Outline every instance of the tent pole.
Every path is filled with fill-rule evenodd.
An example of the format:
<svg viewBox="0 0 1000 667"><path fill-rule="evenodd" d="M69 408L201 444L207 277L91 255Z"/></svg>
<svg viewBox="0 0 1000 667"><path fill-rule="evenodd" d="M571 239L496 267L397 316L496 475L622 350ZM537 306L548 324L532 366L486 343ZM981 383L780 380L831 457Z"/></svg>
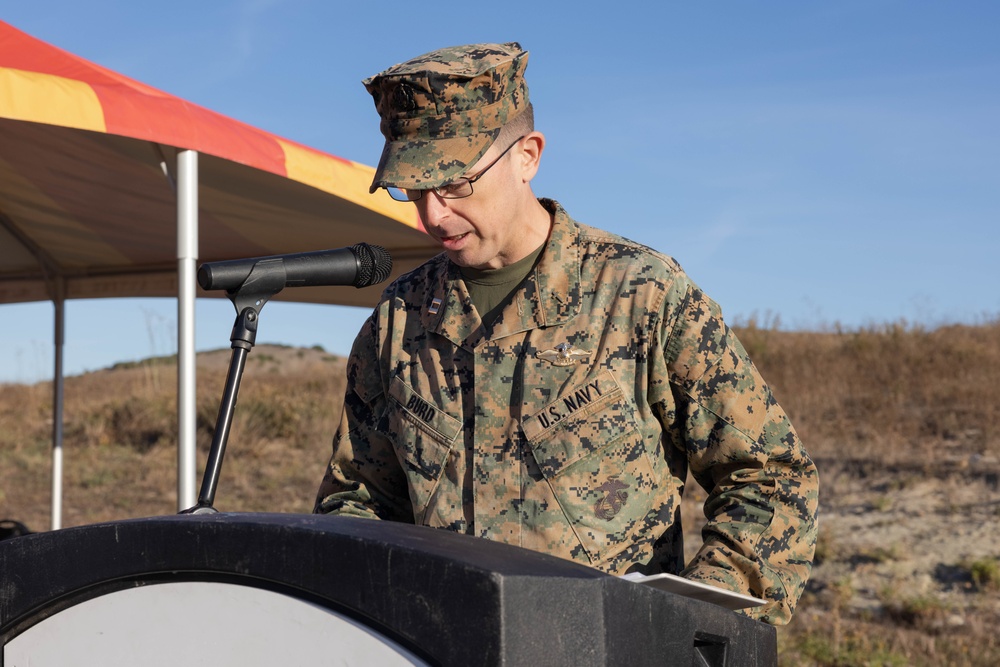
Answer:
<svg viewBox="0 0 1000 667"><path fill-rule="evenodd" d="M51 520L51 530L59 530L62 526L63 466L63 418L64 380L63 359L65 331L65 294L64 281L59 277L55 282L56 288L55 298L53 299L55 315L54 322L54 351L55 363L53 379L53 440L52 463Z"/></svg>
<svg viewBox="0 0 1000 667"><path fill-rule="evenodd" d="M183 149L177 153L177 186L178 300L178 490L177 507L179 511L194 505L196 501L195 479L196 475L196 381L194 332L195 328L195 285L198 254L198 152Z"/></svg>

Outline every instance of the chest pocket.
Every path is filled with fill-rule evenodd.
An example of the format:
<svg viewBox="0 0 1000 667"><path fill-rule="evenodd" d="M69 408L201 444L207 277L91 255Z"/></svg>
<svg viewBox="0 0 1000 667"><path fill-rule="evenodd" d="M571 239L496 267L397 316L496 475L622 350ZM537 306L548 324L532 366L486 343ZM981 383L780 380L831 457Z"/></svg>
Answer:
<svg viewBox="0 0 1000 667"><path fill-rule="evenodd" d="M645 524L657 484L635 419L634 408L610 372L605 372L570 389L541 410L523 420L522 427L539 470L549 485L574 533L593 564L607 559L629 546Z"/></svg>
<svg viewBox="0 0 1000 667"><path fill-rule="evenodd" d="M396 376L390 384L388 407L382 429L390 438L406 474L411 502L413 507L415 523L422 523L430 500L438 486L450 452L456 439L461 432L461 422L418 395L409 385Z"/></svg>

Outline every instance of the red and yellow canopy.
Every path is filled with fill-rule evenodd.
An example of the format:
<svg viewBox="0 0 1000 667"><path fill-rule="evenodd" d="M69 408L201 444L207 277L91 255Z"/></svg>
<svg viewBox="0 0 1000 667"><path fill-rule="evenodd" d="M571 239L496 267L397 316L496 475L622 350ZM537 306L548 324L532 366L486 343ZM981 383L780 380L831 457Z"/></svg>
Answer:
<svg viewBox="0 0 1000 667"><path fill-rule="evenodd" d="M369 195L373 168L286 140L150 87L54 47L0 22L0 303L48 298L53 274L66 279L66 297L176 295L176 202L170 179L176 150L199 151L199 260L204 261L324 249L364 241L385 246L394 257L395 275L437 252L429 238L423 234L414 207L393 201L382 191ZM283 292L279 298L332 303L372 303L379 288L304 288Z"/></svg>

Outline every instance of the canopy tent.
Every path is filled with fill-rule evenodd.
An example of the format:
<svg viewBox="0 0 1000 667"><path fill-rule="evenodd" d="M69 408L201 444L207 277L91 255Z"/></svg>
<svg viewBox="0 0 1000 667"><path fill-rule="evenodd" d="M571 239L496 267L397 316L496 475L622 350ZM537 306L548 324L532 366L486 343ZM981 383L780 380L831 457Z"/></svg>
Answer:
<svg viewBox="0 0 1000 667"><path fill-rule="evenodd" d="M63 305L66 298L178 296L178 508L194 505L194 303L196 262L327 249L364 241L386 247L393 259L393 277L412 268L438 251L422 229L413 207L393 201L383 192L367 193L374 169L281 138L154 89L47 44L0 21L0 304L51 299L56 307L53 455L53 528L59 527L61 498ZM316 287L285 289L275 299L347 305L373 305L382 287Z"/></svg>

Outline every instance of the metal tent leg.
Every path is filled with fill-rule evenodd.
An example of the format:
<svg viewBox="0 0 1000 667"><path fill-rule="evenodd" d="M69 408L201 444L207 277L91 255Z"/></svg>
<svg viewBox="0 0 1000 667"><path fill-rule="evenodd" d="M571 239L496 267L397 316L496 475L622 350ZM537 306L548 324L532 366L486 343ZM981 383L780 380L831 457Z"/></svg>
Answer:
<svg viewBox="0 0 1000 667"><path fill-rule="evenodd" d="M177 154L177 190L178 214L177 227L178 265L178 502L178 511L193 505L196 499L196 445L195 441L196 423L195 311L195 290L198 253L198 155L196 151L184 150Z"/></svg>

